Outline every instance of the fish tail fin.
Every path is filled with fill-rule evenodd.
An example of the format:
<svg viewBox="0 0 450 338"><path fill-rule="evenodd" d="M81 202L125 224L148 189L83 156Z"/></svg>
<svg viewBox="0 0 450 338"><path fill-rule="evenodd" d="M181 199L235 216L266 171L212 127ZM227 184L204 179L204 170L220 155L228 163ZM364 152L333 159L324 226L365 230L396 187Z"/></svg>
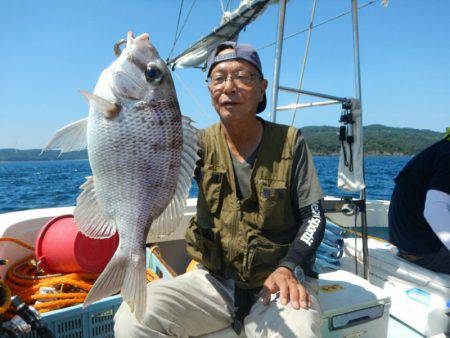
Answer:
<svg viewBox="0 0 450 338"><path fill-rule="evenodd" d="M130 307L137 319L141 322L144 316L146 305L146 279L145 256L145 250L140 254L131 254L131 260L119 247L115 254L102 273L96 281L87 296L84 302L84 308L94 302L114 294L120 291L123 299Z"/></svg>
<svg viewBox="0 0 450 338"><path fill-rule="evenodd" d="M123 284L126 277L127 267L128 263L126 255L121 254L119 247L116 252L107 265L104 270L97 279L84 301L83 307L86 307L95 302L109 296L115 294L121 290Z"/></svg>
<svg viewBox="0 0 450 338"><path fill-rule="evenodd" d="M131 262L127 268L126 276L121 291L122 298L130 307L138 321L141 322L144 316L146 308L146 298L147 294L146 289L147 282L146 275L146 269L145 265L146 261L145 254L145 250L140 254L132 254Z"/></svg>

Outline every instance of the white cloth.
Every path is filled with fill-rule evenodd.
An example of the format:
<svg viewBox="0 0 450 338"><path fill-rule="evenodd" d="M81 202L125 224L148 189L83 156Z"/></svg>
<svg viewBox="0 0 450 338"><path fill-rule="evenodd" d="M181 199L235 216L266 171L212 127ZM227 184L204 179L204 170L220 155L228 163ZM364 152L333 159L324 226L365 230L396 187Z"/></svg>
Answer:
<svg viewBox="0 0 450 338"><path fill-rule="evenodd" d="M433 231L445 246L450 250L450 195L444 192L437 190L431 190L427 191L424 210L424 216Z"/></svg>
<svg viewBox="0 0 450 338"><path fill-rule="evenodd" d="M344 163L344 157L342 147L341 148L338 169L338 188L349 191L359 191L365 188L365 185L363 171L363 137L362 114L360 103L357 99L352 99L352 111L354 123L353 128L354 143L351 146L353 157L353 171L350 171L348 167ZM344 142L344 146L348 161L350 161L350 151L348 143Z"/></svg>
<svg viewBox="0 0 450 338"><path fill-rule="evenodd" d="M157 338L170 337L186 338L191 337L237 337L230 327L232 323L231 310L233 306L234 284L233 280L220 280L214 277L205 270L197 269L171 279L162 279L149 283L147 289L147 307L143 323L139 323L131 313L128 305L124 301L116 314L114 330L116 338L127 337L153 337ZM268 306L264 305L260 299L254 304L244 323L244 330L240 337L258 338L267 337L275 338L300 337L321 337L321 331L322 311L317 296L318 286L315 280L308 278L304 284L310 295L312 302L310 309L295 310L290 305L284 306L280 303L277 295L273 295L271 302Z"/></svg>

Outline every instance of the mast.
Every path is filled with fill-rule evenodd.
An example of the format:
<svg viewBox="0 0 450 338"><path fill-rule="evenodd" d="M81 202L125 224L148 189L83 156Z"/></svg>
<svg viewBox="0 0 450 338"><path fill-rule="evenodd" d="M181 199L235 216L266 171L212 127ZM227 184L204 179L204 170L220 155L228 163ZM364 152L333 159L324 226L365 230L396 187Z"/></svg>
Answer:
<svg viewBox="0 0 450 338"><path fill-rule="evenodd" d="M358 7L357 0L351 0L352 4L352 11L353 33L354 56L355 70L355 87L356 97L359 101L361 108L360 108L362 113L361 90L360 60L359 55L359 42L358 19ZM360 191L360 198L363 207L361 211L361 220L363 249L363 268L364 278L368 279L369 275L368 254L368 232L367 225L366 202L366 190L365 188ZM364 154L363 156L363 176L365 180L364 161ZM361 138L363 144L363 129L361 123Z"/></svg>
<svg viewBox="0 0 450 338"><path fill-rule="evenodd" d="M299 92L308 95L331 99L331 101L303 105L305 106L320 105L325 105L349 101L348 99L312 92L279 86L280 69L284 34L284 29L286 6L287 0L279 0L279 16L277 37L275 57L271 105L270 116L272 121L276 122L278 106L277 108L278 94L279 90L291 92ZM355 87L355 96L358 101L362 113L361 94L361 81L360 68L359 45L358 18L358 7L357 0L351 0L352 8L353 39L354 55ZM366 280L369 276L368 253L368 235L367 224L366 201L366 191L364 187L360 192L359 200L354 201L358 206L361 218L363 249L363 275ZM363 158L363 167L362 169L364 182L365 181L364 166L364 155ZM363 142L363 131L361 126L361 142ZM330 212L336 212L330 204ZM286 107L280 107L281 110Z"/></svg>
<svg viewBox="0 0 450 338"><path fill-rule="evenodd" d="M274 72L272 90L271 111L270 109L271 118L272 122L276 122L277 112L277 104L278 98L280 69L282 52L283 44L286 7L287 0L280 0L279 5L279 15L278 28L276 48L275 57Z"/></svg>

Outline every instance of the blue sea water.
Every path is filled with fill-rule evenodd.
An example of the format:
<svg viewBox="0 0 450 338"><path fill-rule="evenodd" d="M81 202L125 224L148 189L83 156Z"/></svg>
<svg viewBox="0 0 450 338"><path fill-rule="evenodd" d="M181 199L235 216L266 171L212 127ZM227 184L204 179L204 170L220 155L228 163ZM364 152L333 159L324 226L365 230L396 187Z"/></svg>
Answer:
<svg viewBox="0 0 450 338"><path fill-rule="evenodd" d="M76 198L80 192L79 186L85 181L85 177L92 174L87 160L60 160L58 161L7 162L0 162L0 213L29 209L74 205ZM394 185L393 179L410 158L406 157L386 156L370 156L365 159L367 194L367 199L389 199ZM332 156L314 157L314 161L323 190L326 195L340 196L349 194L340 191L336 188L338 157ZM198 187L194 184L190 192L190 196L196 196Z"/></svg>

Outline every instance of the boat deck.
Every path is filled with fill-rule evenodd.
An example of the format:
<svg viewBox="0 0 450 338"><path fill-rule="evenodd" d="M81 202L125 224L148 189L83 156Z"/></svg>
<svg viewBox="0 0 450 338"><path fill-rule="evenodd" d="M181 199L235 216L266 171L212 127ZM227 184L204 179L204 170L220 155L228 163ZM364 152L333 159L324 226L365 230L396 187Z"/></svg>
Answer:
<svg viewBox="0 0 450 338"><path fill-rule="evenodd" d="M8 213L0 215L0 220L2 225L0 228L0 237L17 237L32 245L41 226L54 216L64 214L71 214L73 211L73 207L67 207L65 208L59 208L39 209ZM184 250L184 246L179 244L183 241L177 238L182 235L182 231L175 233L175 237L161 245L161 251L168 264L178 273L183 272L186 265L186 261L182 259ZM387 337L392 338L408 338L425 337L396 318L389 316L388 322ZM1 249L1 256L10 259L10 261L14 261L29 253L7 243ZM364 327L345 337L377 337L372 328L366 332ZM195 205L194 200L189 200L187 209L182 223L187 223L186 219L190 217L194 211ZM323 337L342 337L337 330L328 335ZM0 276L4 277L5 271L4 266L0 270ZM442 334L436 337L444 338L446 336Z"/></svg>

